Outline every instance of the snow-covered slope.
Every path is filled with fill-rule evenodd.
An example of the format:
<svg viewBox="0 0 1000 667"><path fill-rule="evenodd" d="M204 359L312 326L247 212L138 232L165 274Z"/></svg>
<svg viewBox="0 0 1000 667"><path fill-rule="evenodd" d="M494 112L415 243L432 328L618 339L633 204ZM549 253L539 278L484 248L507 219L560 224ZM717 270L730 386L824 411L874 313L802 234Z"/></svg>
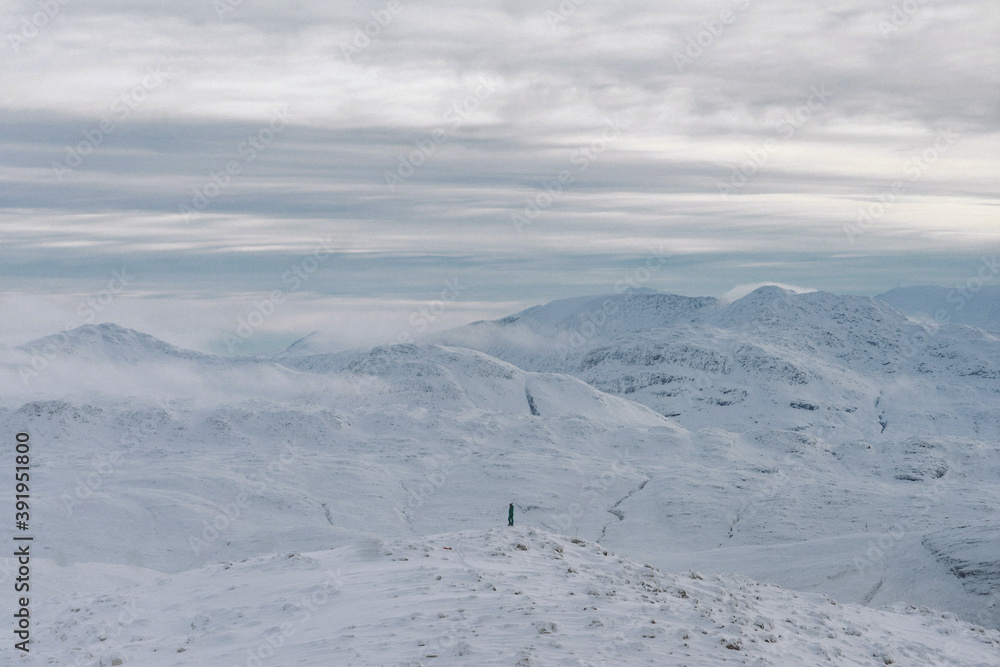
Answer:
<svg viewBox="0 0 1000 667"><path fill-rule="evenodd" d="M600 545L532 529L514 527L440 534L383 541L374 538L352 546L310 553L289 551L229 561L174 575L150 578L112 592L83 591L46 601L38 658L63 664L180 665L236 664L367 665L706 665L732 664L761 665L994 665L1000 650L1000 634L915 606L893 613L840 604L822 596L796 593L735 576L671 575L616 555Z"/></svg>
<svg viewBox="0 0 1000 667"><path fill-rule="evenodd" d="M23 350L0 351L0 430L30 433L34 443L33 511L38 513L36 555L53 587L43 589L39 630L68 638L52 654L65 663L80 642L123 611L123 600L140 599L149 605L125 631L85 646L119 647L126 664L198 664L195 655L246 661L247 633L282 629L274 604L251 614L234 597L284 599L325 586L297 578L299 564L333 555L345 562L411 541L418 550L445 540L508 553L490 529L506 521L506 503L515 501L517 522L553 545L575 538L669 572L730 572L871 607L913 604L956 614L966 622L1000 628L1000 537L995 528L999 482L997 338L969 327L923 328L878 301L762 289L732 304L639 294L623 295L605 333L596 324L564 347L531 347L539 364L565 373L537 372L473 349L437 344L383 346L363 351L232 360L178 350L141 334L109 327L77 333L95 344L71 344L26 379L22 372L34 353ZM430 660L395 648L384 620L393 608L376 607L371 616L331 639L307 633L285 643L307 665L332 642L379 659L351 658L357 664ZM566 305L517 318L521 332L552 340L582 313ZM667 660L631 638L630 608L620 606L610 661ZM717 647L726 633L716 632L693 648L685 664L715 664L751 654ZM211 611L183 623L195 639L178 654L180 605L200 585ZM827 636L826 626L798 626L799 642L843 652L842 664L870 664ZM897 618L860 610L876 643L892 648ZM524 664L556 664L585 659L549 646ZM732 576L712 584L722 597L760 588ZM505 665L496 645L523 635L520 629L473 648ZM535 589L563 590L538 563L516 577L541 577ZM449 616L422 620L427 635L467 605L445 597ZM910 664L939 664L928 643L908 656ZM362 581L395 577L376 557ZM574 609L552 603L553 623L567 628ZM91 609L95 621L76 629L73 608ZM961 639L949 656L980 656ZM365 595L346 596L342 609L357 610ZM13 560L0 557L0 577L10 579ZM179 663L142 653L153 645ZM844 644L868 647L855 635L844 633ZM782 664L763 646L762 664ZM531 553L543 553L545 544L523 542Z"/></svg>
<svg viewBox="0 0 1000 667"><path fill-rule="evenodd" d="M630 292L619 294L565 299L538 306L492 322L478 322L436 335L433 339L446 344L480 350L528 370L565 370L567 357L571 357L583 347L611 341L633 333L689 322L700 312L717 304L714 298L694 298L654 292Z"/></svg>
<svg viewBox="0 0 1000 667"><path fill-rule="evenodd" d="M167 360L193 360L208 362L217 358L212 356L176 347L152 336L111 323L104 323L95 325L85 325L22 345L17 349L45 358L51 358L65 355L73 358L94 361L107 361L119 363L131 363Z"/></svg>
<svg viewBox="0 0 1000 667"><path fill-rule="evenodd" d="M377 348L368 352L299 360L309 372L261 364L223 369L208 363L199 374L183 373L145 390L136 382L125 396L116 382L106 385L108 366L95 363L86 376L101 380L87 390L58 381L64 371L80 372L79 366L55 365L34 381L62 387L65 399L37 399L21 404L22 393L4 396L0 425L8 432L26 431L45 445L38 457L48 472L39 478L37 506L53 539L40 547L57 559L98 560L175 571L290 544L310 550L368 535L390 535L430 526L460 528L491 525L510 498L523 507L555 514L562 509L558 500L576 493L580 473L598 475L619 449L645 439L667 452L687 435L672 422L641 405L601 393L575 377L529 373L472 350L412 345ZM624 496L636 475L628 469L606 491ZM106 551L110 526L127 538L128 547ZM138 367L147 381L164 365ZM226 525L223 536L212 526L214 520ZM14 386L14 371L8 371L6 387ZM437 494L445 484L451 493Z"/></svg>
<svg viewBox="0 0 1000 667"><path fill-rule="evenodd" d="M417 407L486 409L514 414L524 413L546 417L584 416L608 425L617 424L664 426L672 423L648 408L596 391L589 385L571 376L541 373L528 373L511 364L470 349L431 345L402 344L376 347L368 351L299 356L281 359L283 366L309 373L331 373L351 376L358 383L368 383L368 389L392 397L392 401L405 404L409 408Z"/></svg>
<svg viewBox="0 0 1000 667"><path fill-rule="evenodd" d="M738 433L754 425L799 430L837 439L872 437L886 433L900 438L928 433L1000 439L1000 420L989 417L1000 387L1000 339L978 330L955 326L929 328L915 323L880 301L859 297L844 297L822 292L795 294L776 287L763 287L729 305L681 298L683 317L649 317L649 312L661 313L665 295L631 294L558 302L486 325L480 324L441 334L440 339L473 347L527 369L570 373L604 391L642 403L690 428L721 427ZM520 353L510 339L565 341L531 348L533 353ZM552 311L560 315L533 326L528 314ZM616 316L602 319L593 313L603 313L611 303ZM631 328L620 322L642 323Z"/></svg>
<svg viewBox="0 0 1000 667"><path fill-rule="evenodd" d="M732 303L706 303L686 317L655 323L644 317L661 299L636 307L649 295L615 295L587 301L571 300L538 308L541 312L557 311L564 341L581 331L573 322L595 322L593 303L615 303L619 319L648 324L617 336L623 325L596 326L560 349L537 347L535 355L511 354L511 362L574 374L598 389L645 404L690 430L701 450L661 472L643 468L650 481L642 493L616 507L625 519L608 527L603 542L666 567L697 567L699 562L800 588L818 589L843 599L876 604L909 598L961 610L993 625L1000 625L997 597L964 594L987 589L1000 556L967 560L980 565L956 571L948 559L965 562L961 539L934 550L924 536L962 524L985 525L998 506L986 494L995 494L1000 446L1000 340L990 334L963 326L924 327L878 300L818 292L797 294L775 287L763 287ZM509 351L506 333L467 341L501 357ZM671 534L675 555L667 557L649 545L649 534ZM1000 540L987 532L981 550L1000 554ZM559 333L548 320L541 327L547 339L559 339ZM447 340L460 340L477 326L444 334ZM502 320L490 325L501 333L508 325ZM526 339L533 333L528 327L516 335ZM628 303L640 313L630 318Z"/></svg>

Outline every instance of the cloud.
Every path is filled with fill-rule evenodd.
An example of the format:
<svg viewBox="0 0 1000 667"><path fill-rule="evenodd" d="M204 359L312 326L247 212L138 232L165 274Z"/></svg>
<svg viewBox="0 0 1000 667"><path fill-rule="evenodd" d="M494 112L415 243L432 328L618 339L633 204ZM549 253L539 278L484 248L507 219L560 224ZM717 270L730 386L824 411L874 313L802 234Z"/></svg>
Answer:
<svg viewBox="0 0 1000 667"><path fill-rule="evenodd" d="M732 303L748 295L758 289L765 286L775 286L787 291L797 294L816 292L817 290L811 288L807 288L775 282L762 282L736 286L722 295L719 300L722 304Z"/></svg>
<svg viewBox="0 0 1000 667"><path fill-rule="evenodd" d="M40 5L25 0L12 3L0 26L5 51L0 79L0 274L5 290L27 294L76 294L98 288L110 271L125 265L139 273L144 298L197 291L225 301L264 294L320 239L331 239L338 252L303 292L366 299L432 301L444 280L460 275L482 301L523 303L607 289L651 248L664 248L673 258L654 286L669 291L721 293L733 284L773 279L870 292L936 275L955 280L984 247L1000 246L996 217L1000 108L996 100L1000 55L994 45L998 19L989 0L963 0L943 6L918 3L909 14L852 0L815 6L792 2L641 2L621 4L510 1L475 7L452 0L418 3L369 0L344 6L307 0L288 7L244 2L64 3L42 26L29 27ZM288 123L275 130L275 113L287 113ZM880 258L869 266L844 256Z"/></svg>
<svg viewBox="0 0 1000 667"><path fill-rule="evenodd" d="M0 294L0 321L5 323L0 335L0 345L16 346L87 324L113 323L153 335L178 347L222 355L276 354L307 333L316 332L313 345L320 351L331 351L418 340L429 334L477 320L498 318L533 304L529 302L477 299L460 277L457 282L440 283L429 298L358 297L275 290L236 293L219 290L168 294L129 290L114 295L102 289L89 293L68 293L55 295Z"/></svg>

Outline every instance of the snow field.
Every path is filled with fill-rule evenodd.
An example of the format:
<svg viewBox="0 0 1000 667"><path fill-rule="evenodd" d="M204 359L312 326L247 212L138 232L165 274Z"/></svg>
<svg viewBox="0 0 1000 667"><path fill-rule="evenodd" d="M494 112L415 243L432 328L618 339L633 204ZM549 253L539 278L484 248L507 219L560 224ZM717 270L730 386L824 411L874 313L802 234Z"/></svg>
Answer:
<svg viewBox="0 0 1000 667"><path fill-rule="evenodd" d="M26 385L21 378L33 347L0 350L0 424L5 432L31 431L33 444L33 513L37 513L34 658L53 664L524 664L1000 664L994 628L1000 627L1000 532L995 525L1000 479L998 340L968 327L925 328L870 300L762 289L732 304L651 293L569 300L451 333L509 360L438 343L384 346L365 351L326 353L302 344L275 358L228 359L193 353L112 325L89 326L39 343L50 356ZM499 528L513 499L516 528ZM0 581L10 578L12 559L0 557ZM701 579L662 573L705 572Z"/></svg>
<svg viewBox="0 0 1000 667"><path fill-rule="evenodd" d="M598 544L517 526L387 541L371 540L354 546L303 554L294 552L255 557L147 579L112 595L80 595L45 608L49 634L40 641L39 659L74 660L59 664L186 665L328 665L715 665L858 664L993 665L1000 646L1000 634L914 607L900 614L838 604L823 596L797 593L734 576L670 575L614 554ZM94 621L117 613L123 621L94 631Z"/></svg>

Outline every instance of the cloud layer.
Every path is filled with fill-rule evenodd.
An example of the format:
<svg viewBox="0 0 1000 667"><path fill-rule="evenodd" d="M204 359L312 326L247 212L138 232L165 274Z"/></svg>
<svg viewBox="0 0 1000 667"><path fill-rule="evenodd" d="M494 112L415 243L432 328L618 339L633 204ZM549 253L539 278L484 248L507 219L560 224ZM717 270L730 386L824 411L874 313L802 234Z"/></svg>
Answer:
<svg viewBox="0 0 1000 667"><path fill-rule="evenodd" d="M321 261L301 291L325 296L433 301L443 282L461 274L476 302L529 302L608 289L652 250L673 258L648 285L666 290L721 294L734 284L774 281L873 294L898 284L962 281L1000 244L998 210L1000 14L989 0L872 4L846 0L817 7L791 2L629 3L627 7L574 0L541 4L510 0L491 5L393 0L332 5L308 0L276 6L234 1L141 3L46 1L7 2L0 23L4 54L0 80L0 280L15 294L62 294L71 282L98 284L124 265L137 274L143 295L201 289L220 298L275 289L285 273L325 244L336 261Z"/></svg>

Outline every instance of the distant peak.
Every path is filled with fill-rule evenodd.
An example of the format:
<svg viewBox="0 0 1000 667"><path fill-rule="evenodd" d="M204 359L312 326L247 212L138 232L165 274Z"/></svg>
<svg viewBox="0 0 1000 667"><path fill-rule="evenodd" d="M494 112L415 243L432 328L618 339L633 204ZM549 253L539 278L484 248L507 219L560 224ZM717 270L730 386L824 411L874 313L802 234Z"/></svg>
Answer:
<svg viewBox="0 0 1000 667"><path fill-rule="evenodd" d="M312 349L314 343L318 336L318 332L314 331L296 340L283 350L274 356L278 357L299 354L310 354L316 352Z"/></svg>
<svg viewBox="0 0 1000 667"><path fill-rule="evenodd" d="M815 289L802 287L775 282L765 282L740 285L726 292L719 300L723 303L733 303L751 295L764 296L768 297L781 296L789 294L801 294L815 292Z"/></svg>
<svg viewBox="0 0 1000 667"><path fill-rule="evenodd" d="M160 356L187 358L206 358L210 356L176 347L151 335L109 322L103 323L87 324L42 338L19 346L21 350L32 351L41 349L56 350L69 355L96 360L127 361L132 362Z"/></svg>
<svg viewBox="0 0 1000 667"><path fill-rule="evenodd" d="M133 329L127 328L111 322L93 324L85 324L75 328L67 330L67 333L79 333L102 332L108 332L118 334L135 334L146 335Z"/></svg>
<svg viewBox="0 0 1000 667"><path fill-rule="evenodd" d="M108 340L122 340L127 339L148 341L159 340L151 335L110 322L87 324L68 330L60 334L55 334L45 338L82 339L102 338Z"/></svg>

